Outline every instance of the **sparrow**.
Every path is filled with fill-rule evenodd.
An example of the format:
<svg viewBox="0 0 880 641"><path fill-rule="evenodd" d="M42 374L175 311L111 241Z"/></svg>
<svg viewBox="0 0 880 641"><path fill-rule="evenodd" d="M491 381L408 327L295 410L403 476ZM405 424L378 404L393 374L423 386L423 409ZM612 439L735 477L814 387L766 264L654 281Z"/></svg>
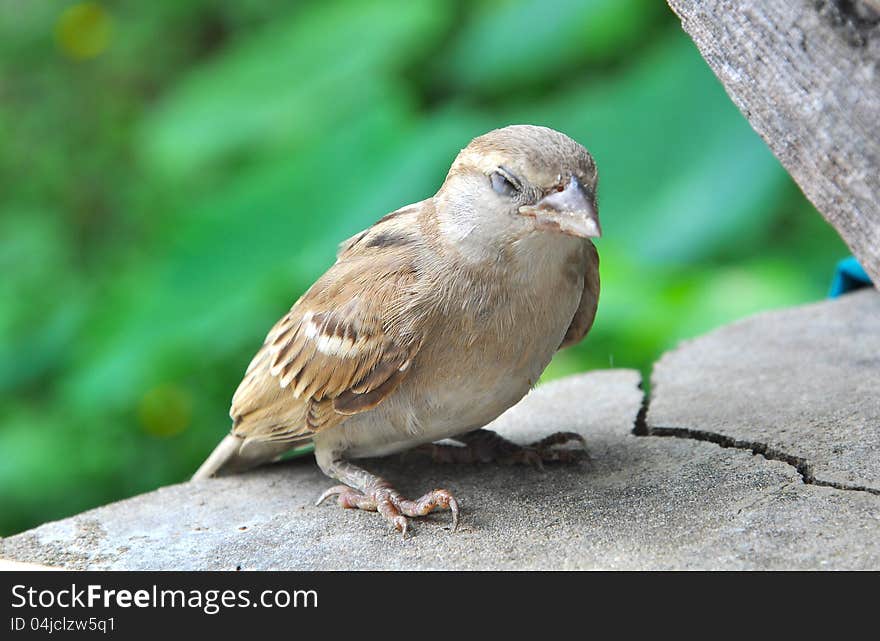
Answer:
<svg viewBox="0 0 880 641"><path fill-rule="evenodd" d="M451 510L454 531L459 521L459 503L447 489L435 489L413 501L352 461L427 447L438 461L503 460L511 463L566 459L563 446L583 439L578 435L559 432L529 446L518 446L483 427L520 400L534 386L556 351L581 341L594 322L599 294L598 254L591 240L601 236L596 200L597 167L590 153L572 138L550 128L514 124L476 137L457 156L435 196L396 210L341 244L335 262L272 328L250 364L231 402L232 429L194 475L195 479L238 471L278 459L285 451L312 442L317 463L323 473L341 483L325 491L316 504L335 495L340 506L378 512L405 536L409 517L423 516L436 509ZM459 445L431 444L449 438Z"/></svg>

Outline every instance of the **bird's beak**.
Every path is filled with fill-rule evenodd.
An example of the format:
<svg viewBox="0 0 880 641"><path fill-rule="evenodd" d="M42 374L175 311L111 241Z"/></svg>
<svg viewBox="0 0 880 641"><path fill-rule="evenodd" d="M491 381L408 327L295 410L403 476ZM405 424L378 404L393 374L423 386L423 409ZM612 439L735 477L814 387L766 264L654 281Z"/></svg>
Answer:
<svg viewBox="0 0 880 641"><path fill-rule="evenodd" d="M569 182L562 191L556 191L545 197L533 205L519 207L519 214L535 218L538 228L556 231L569 235L585 238L601 238L601 229L594 198L588 193L575 176L572 176Z"/></svg>

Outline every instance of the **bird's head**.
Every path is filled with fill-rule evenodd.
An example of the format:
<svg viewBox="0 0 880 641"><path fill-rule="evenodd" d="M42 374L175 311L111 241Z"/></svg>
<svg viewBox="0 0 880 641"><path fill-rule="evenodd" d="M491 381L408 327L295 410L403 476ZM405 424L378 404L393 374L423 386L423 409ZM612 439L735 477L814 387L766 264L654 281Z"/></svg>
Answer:
<svg viewBox="0 0 880 641"><path fill-rule="evenodd" d="M457 156L443 185L435 198L442 233L457 243L490 243L501 238L513 239L537 232L584 238L600 237L601 233L596 202L597 172L594 160L584 147L562 133L545 127L526 125L514 125L491 131L474 139Z"/></svg>

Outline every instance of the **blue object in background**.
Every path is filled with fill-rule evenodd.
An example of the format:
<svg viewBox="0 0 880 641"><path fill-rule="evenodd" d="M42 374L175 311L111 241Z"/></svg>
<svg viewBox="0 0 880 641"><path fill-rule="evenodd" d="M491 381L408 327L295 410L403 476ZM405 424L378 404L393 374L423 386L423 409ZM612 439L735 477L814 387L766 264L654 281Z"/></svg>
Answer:
<svg viewBox="0 0 880 641"><path fill-rule="evenodd" d="M857 260L853 256L842 260L837 264L835 273L829 293L829 298L835 298L854 290L872 285L871 281L869 277Z"/></svg>

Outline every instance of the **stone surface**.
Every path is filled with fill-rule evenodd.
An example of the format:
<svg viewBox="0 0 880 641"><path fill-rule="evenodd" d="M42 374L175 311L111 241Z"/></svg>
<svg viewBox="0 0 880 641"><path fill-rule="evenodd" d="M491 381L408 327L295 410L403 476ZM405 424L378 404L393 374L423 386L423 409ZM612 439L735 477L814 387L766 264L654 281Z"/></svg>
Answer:
<svg viewBox="0 0 880 641"><path fill-rule="evenodd" d="M769 447L769 456L786 456L797 460L805 473L816 481L855 488L867 488L880 493L880 293L870 288L837 299L760 315L723 327L667 353L655 366L652 378L652 398L647 418L648 429L677 428L712 433L740 441L741 446Z"/></svg>
<svg viewBox="0 0 880 641"><path fill-rule="evenodd" d="M588 438L592 460L570 465L548 465L545 471L521 467L436 465L415 457L376 459L365 464L398 484L401 490L415 495L433 487L447 487L459 497L463 511L460 532L450 533L448 512L415 521L411 538L404 539L375 514L311 504L329 484L309 456L239 476L176 485L43 526L0 541L0 557L72 568L171 569L448 569L880 568L880 497L865 493L804 484L798 472L786 463L767 460L746 451L688 439L634 435L633 428L642 399L637 372L608 369L542 385L492 426L518 440L531 439L559 430L576 430Z"/></svg>
<svg viewBox="0 0 880 641"><path fill-rule="evenodd" d="M815 206L838 231L876 283L880 283L880 66L880 2L875 0L667 0L732 99Z"/></svg>
<svg viewBox="0 0 880 641"><path fill-rule="evenodd" d="M43 571L56 571L60 569L42 565L23 562L7 561L0 559L0 572Z"/></svg>

